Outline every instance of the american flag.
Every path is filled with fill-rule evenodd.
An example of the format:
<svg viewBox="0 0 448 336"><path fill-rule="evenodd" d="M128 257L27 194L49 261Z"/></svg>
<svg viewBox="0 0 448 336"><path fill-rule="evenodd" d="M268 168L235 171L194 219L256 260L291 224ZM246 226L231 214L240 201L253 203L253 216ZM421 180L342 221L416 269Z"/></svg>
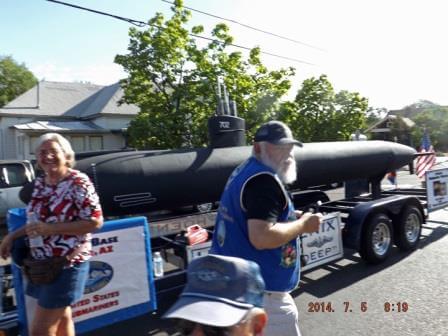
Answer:
<svg viewBox="0 0 448 336"><path fill-rule="evenodd" d="M435 153L428 134L425 129L423 136L419 153L422 154L427 153L431 154L418 156L416 162L416 173L419 178L423 178L427 170L431 169L436 162L436 158Z"/></svg>

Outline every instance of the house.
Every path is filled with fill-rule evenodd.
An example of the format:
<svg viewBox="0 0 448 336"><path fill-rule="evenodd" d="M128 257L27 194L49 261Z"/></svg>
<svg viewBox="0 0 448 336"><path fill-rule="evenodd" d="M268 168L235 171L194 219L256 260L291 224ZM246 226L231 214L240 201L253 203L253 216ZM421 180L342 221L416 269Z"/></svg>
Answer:
<svg viewBox="0 0 448 336"><path fill-rule="evenodd" d="M102 86L85 83L69 83L45 81L40 81L37 85L0 109L0 159L35 159L34 152L36 141L40 135L50 132L57 132L69 139L76 153L101 150L116 150L126 147L126 141L125 132L130 122L137 114L139 110L135 105L124 104L120 105L117 104L124 94L118 82L108 86Z"/></svg>
<svg viewBox="0 0 448 336"><path fill-rule="evenodd" d="M411 131L415 124L412 120L408 118L395 115L389 113L382 119L367 129L366 132L371 134L371 140L383 140L396 142L404 144L409 146L413 146L412 140Z"/></svg>

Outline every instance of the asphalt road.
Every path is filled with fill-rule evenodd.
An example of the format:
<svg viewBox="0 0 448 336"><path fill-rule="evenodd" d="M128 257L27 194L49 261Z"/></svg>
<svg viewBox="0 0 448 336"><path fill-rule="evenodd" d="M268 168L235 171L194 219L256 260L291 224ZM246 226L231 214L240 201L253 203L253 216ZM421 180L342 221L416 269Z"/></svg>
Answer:
<svg viewBox="0 0 448 336"><path fill-rule="evenodd" d="M429 218L423 229L419 248L411 253L404 253L395 248L389 258L383 264L374 266L365 264L356 252L347 249L343 259L302 274L300 286L293 294L299 310L302 336L320 336L324 335L341 336L359 335L363 334L379 336L443 336L448 335L448 286L445 281L448 277L448 207L430 214ZM86 334L87 336L140 335L155 335L159 336L176 335L172 323L160 320L156 314L148 314ZM398 184L403 185L419 185L420 181L413 175L401 170L398 174ZM336 189L328 192L331 199L342 198L343 189ZM323 307L330 311L315 311L315 307ZM387 185L387 181L382 182Z"/></svg>

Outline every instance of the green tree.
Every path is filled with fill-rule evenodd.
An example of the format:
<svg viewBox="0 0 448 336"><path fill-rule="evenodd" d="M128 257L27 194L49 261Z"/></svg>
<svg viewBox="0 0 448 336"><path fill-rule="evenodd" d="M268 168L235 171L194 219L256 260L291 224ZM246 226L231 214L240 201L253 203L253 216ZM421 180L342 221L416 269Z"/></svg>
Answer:
<svg viewBox="0 0 448 336"><path fill-rule="evenodd" d="M231 99L235 100L238 108L238 115L246 120L246 126L249 136L259 124L274 117L279 104L279 100L290 88L289 77L295 73L292 68L270 71L261 62L259 48L253 48L245 60L240 52L225 52L233 40L226 25L218 24L212 31L213 40L205 45L196 41L185 27L190 17L190 12L183 7L181 0L177 0L172 8L173 14L167 21L160 12L148 22L150 28L142 31L132 27L129 32L130 40L127 55L116 55L115 62L123 66L128 75L121 83L125 93L123 102L136 104L141 110L139 114L130 124L128 131L130 144L138 148L175 148L185 146L204 146L207 142L207 119L214 114L217 104L216 89L218 78L222 79L227 86ZM191 29L191 34L200 34L204 30L202 26L196 26Z"/></svg>
<svg viewBox="0 0 448 336"><path fill-rule="evenodd" d="M306 142L321 141L348 140L351 134L358 129L363 129L365 125L366 112L368 105L368 100L355 92L350 92L345 90L335 93L334 88L325 75L322 75L318 78L310 78L305 80L298 92L294 101L283 103L280 110L279 118L288 124L298 138Z"/></svg>
<svg viewBox="0 0 448 336"><path fill-rule="evenodd" d="M386 115L388 110L387 109L383 107L379 108L375 107L369 107L366 112L366 123L367 127L369 127L375 124L381 120Z"/></svg>
<svg viewBox="0 0 448 336"><path fill-rule="evenodd" d="M36 85L37 81L32 72L28 70L24 64L19 64L10 56L2 56L0 59L0 108L18 96Z"/></svg>
<svg viewBox="0 0 448 336"><path fill-rule="evenodd" d="M417 148L420 144L424 130L425 128L429 134L432 144L438 151L448 151L448 107L434 106L433 107L429 107L418 113L413 119L416 125L412 132L412 138Z"/></svg>

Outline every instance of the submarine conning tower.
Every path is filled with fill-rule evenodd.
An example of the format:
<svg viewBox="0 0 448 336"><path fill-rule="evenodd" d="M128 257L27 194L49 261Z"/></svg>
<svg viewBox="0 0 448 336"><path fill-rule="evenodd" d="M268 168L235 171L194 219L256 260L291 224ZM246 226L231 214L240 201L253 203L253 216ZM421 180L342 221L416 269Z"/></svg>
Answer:
<svg viewBox="0 0 448 336"><path fill-rule="evenodd" d="M210 147L215 148L246 146L245 131L245 121L237 116L237 108L235 100L231 100L225 85L218 79L216 95L218 104L215 115L209 118L208 123L208 130L210 145Z"/></svg>

